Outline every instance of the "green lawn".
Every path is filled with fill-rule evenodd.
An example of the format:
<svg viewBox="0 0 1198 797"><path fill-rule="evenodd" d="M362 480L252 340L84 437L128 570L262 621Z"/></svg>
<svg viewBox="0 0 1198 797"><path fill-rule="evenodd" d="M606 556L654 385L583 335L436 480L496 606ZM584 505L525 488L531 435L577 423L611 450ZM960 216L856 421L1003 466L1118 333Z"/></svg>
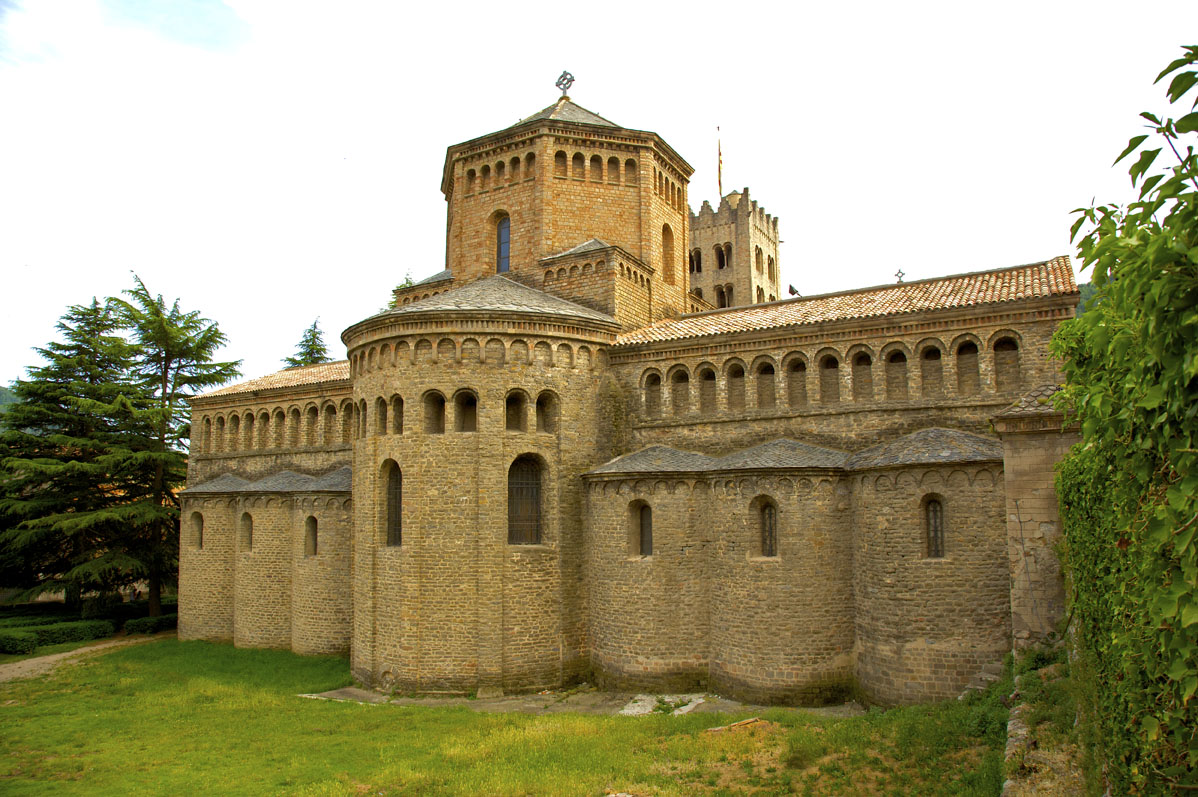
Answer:
<svg viewBox="0 0 1198 797"><path fill-rule="evenodd" d="M975 699L832 720L796 710L771 710L762 716L769 721L740 731L702 733L749 715L622 716L477 714L467 709L348 704L301 699L295 695L345 686L350 680L344 659L301 657L284 652L244 650L204 643L166 640L112 650L47 678L0 684L0 792L7 794L189 794L602 794L607 790L649 794L859 794L999 794L1006 715L994 692Z"/></svg>

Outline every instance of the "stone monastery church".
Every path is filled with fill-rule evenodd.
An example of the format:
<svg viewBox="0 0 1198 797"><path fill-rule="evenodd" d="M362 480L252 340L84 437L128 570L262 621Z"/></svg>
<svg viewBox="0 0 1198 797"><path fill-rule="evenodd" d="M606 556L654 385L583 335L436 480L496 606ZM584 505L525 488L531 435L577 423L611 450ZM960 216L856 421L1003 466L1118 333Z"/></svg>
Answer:
<svg viewBox="0 0 1198 797"><path fill-rule="evenodd" d="M1059 535L1051 466L1074 440L1048 402L1060 378L1047 346L1057 323L1074 315L1078 292L1068 258L816 296L780 299L777 221L743 190L691 213L686 192L692 168L659 134L620 126L562 98L510 127L447 148L441 186L448 205L446 270L395 293L394 306L343 331L348 360L286 370L194 398L191 457L181 519L179 636L314 653L349 653L354 677L377 688L488 695L556 687L585 679L616 689L709 690L751 701L809 703L857 695L884 704L953 697L1008 650L1052 630L1064 599L1052 545Z"/></svg>

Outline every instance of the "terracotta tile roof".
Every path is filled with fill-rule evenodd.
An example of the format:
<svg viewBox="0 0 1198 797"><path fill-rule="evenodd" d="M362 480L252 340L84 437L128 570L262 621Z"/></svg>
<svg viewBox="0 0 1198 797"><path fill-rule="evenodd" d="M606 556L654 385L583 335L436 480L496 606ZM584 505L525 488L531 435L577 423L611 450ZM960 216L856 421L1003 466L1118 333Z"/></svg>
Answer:
<svg viewBox="0 0 1198 797"><path fill-rule="evenodd" d="M1061 256L1044 262L1015 267L780 301L771 303L685 315L618 336L617 346L621 346L851 319L875 317L973 306L1078 293L1069 257Z"/></svg>
<svg viewBox="0 0 1198 797"><path fill-rule="evenodd" d="M1061 414L1054 408L1052 397L1063 388L1058 385L1049 385L1041 386L1022 396L1009 407L999 412L996 417L1017 417L1055 415Z"/></svg>
<svg viewBox="0 0 1198 797"><path fill-rule="evenodd" d="M348 380L349 376L349 364L347 359L328 363L286 369L278 372L202 394L204 398L216 396L229 395L254 391L310 385L321 383Z"/></svg>

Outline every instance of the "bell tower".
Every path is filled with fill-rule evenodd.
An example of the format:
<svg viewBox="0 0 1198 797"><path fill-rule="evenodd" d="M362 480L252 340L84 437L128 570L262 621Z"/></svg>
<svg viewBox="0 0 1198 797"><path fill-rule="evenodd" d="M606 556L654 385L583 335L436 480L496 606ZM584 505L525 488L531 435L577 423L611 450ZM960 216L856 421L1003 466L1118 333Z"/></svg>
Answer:
<svg viewBox="0 0 1198 797"><path fill-rule="evenodd" d="M448 204L446 266L454 286L499 274L615 316L629 328L688 311L688 253L690 217L686 189L693 170L658 134L623 127L574 103L566 93L568 72L558 82L563 94L551 105L505 129L447 148L441 188Z"/></svg>

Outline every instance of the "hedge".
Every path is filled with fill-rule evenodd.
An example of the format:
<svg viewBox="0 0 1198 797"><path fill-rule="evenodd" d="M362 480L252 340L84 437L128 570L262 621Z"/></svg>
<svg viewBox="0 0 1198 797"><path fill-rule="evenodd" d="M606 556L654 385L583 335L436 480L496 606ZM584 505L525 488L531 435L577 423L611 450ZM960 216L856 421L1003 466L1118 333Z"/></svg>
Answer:
<svg viewBox="0 0 1198 797"><path fill-rule="evenodd" d="M33 652L38 644L36 635L24 630L0 631L0 653L7 654L23 654Z"/></svg>
<svg viewBox="0 0 1198 797"><path fill-rule="evenodd" d="M137 633L144 633L149 634L177 627L177 614L168 614L157 617L145 617L129 620L125 625L125 631L130 634Z"/></svg>
<svg viewBox="0 0 1198 797"><path fill-rule="evenodd" d="M21 630L35 636L38 646L57 644L67 642L84 641L112 636L115 632L114 626L111 622L98 620L86 620L41 626L29 627Z"/></svg>

